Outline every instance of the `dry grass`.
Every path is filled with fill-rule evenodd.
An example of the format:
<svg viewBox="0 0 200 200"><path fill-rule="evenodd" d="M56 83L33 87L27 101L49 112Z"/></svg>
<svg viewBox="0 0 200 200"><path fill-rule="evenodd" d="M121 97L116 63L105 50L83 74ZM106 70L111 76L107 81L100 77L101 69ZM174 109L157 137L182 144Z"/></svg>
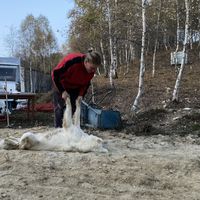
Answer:
<svg viewBox="0 0 200 200"><path fill-rule="evenodd" d="M163 105L163 101L171 101L172 95L177 75L175 67L170 65L170 52L166 52L158 56L157 60L155 77L152 77L152 59L150 55L147 59L144 83L144 93L142 97L140 102L140 106L142 110L148 110L154 108L161 108ZM118 74L118 79L113 80L115 81L116 91L102 101L101 107L105 107L120 110L121 113L125 114L129 113L134 100L137 94L138 88L139 63L137 60L130 68L130 72L124 77L124 69L121 69L121 73ZM200 90L199 85L200 69L196 60L193 64L186 65L181 83L181 87L179 96L180 98L180 103L176 106L181 107L190 107L194 108L196 107L200 108ZM102 90L107 91L110 89L109 83L109 79L102 76L94 79L95 90L97 94ZM102 94L96 96L97 102L102 98Z"/></svg>

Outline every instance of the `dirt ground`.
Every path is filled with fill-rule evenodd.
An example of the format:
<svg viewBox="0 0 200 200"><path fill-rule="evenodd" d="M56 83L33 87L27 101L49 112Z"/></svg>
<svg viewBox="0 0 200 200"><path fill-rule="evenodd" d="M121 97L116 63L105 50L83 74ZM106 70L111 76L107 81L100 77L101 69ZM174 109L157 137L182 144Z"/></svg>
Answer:
<svg viewBox="0 0 200 200"><path fill-rule="evenodd" d="M107 81L103 77L94 79L94 85L98 93L95 100L103 108L112 108L121 112L123 123L123 127L119 130L100 130L85 128L85 132L94 134L104 139L104 146L108 149L108 153L82 153L43 151L7 150L0 150L0 199L7 200L30 200L45 199L52 200L59 199L92 200L119 199L130 200L134 199L149 200L180 200L185 199L196 200L200 199L200 92L199 83L200 70L196 60L193 60L194 63L187 66L185 70L180 93L180 102L176 104L170 102L171 95L175 81L176 75L173 67L159 62L159 66L154 80L151 76L150 64L147 63L147 69L145 79L145 92L141 100L141 112L136 116L132 116L130 109L137 91L138 73L137 63L134 63L134 68L126 77L122 76L123 68L119 75L119 79L115 80L116 90L112 92L107 96L102 95L110 91ZM53 113L36 113L35 119L31 121L27 120L24 112L20 112L11 117L11 128L6 128L6 122L0 122L0 138L4 138L8 136L20 137L23 133L29 131L36 132L42 132L53 129ZM166 55L163 55L158 59L163 61Z"/></svg>
<svg viewBox="0 0 200 200"><path fill-rule="evenodd" d="M104 139L104 145L108 148L109 153L82 153L60 152L42 151L8 150L1 150L0 157L0 199L11 200L27 200L46 199L50 200L61 199L92 199L90 200L99 199L122 199L126 200L139 199L144 200L155 199L159 200L164 199L193 199L195 200L200 199L199 187L200 189L200 138L191 134L186 137L166 135L142 136L135 136L121 132L111 131L91 131ZM42 132L48 127L38 127L29 129L1 129L1 137L8 135L20 136L24 132L29 130Z"/></svg>

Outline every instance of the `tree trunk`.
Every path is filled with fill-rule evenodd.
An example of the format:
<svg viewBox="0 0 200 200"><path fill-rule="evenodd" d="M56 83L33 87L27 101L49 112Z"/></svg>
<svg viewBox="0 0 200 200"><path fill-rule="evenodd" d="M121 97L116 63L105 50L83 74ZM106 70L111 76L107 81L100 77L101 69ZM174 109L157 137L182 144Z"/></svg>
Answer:
<svg viewBox="0 0 200 200"><path fill-rule="evenodd" d="M143 28L142 33L142 41L141 54L140 67L139 82L138 93L136 97L133 105L131 109L134 112L132 113L136 113L139 109L139 102L140 98L144 91L143 82L144 84L144 75L145 71L144 58L145 40L146 28L146 18L145 14L146 8L145 3L144 5L145 0L142 0L142 24Z"/></svg>
<svg viewBox="0 0 200 200"><path fill-rule="evenodd" d="M107 64L104 50L103 45L102 39L100 42L100 46L102 54L103 62L103 67L105 76L108 77L108 71L106 67L107 67Z"/></svg>
<svg viewBox="0 0 200 200"><path fill-rule="evenodd" d="M95 104L95 98L94 85L92 80L91 82L91 87L92 99L92 103Z"/></svg>
<svg viewBox="0 0 200 200"><path fill-rule="evenodd" d="M174 102L178 102L179 100L179 95L180 85L181 81L184 68L185 64L186 52L186 48L188 41L188 37L189 21L189 4L188 0L185 0L186 15L185 28L185 36L183 46L183 51L182 49L183 55L183 56L180 69L177 77L173 93L172 101Z"/></svg>
<svg viewBox="0 0 200 200"><path fill-rule="evenodd" d="M31 67L32 63L30 62L29 76L30 78L30 92L33 92L33 82L32 69L32 65Z"/></svg>
<svg viewBox="0 0 200 200"><path fill-rule="evenodd" d="M128 74L129 72L129 68L128 55L128 45L126 41L125 46L125 57L126 71L125 70L124 75Z"/></svg>
<svg viewBox="0 0 200 200"><path fill-rule="evenodd" d="M175 71L177 74L179 70L179 66L177 66L177 53L179 49L180 32L180 20L179 7L179 3L178 1L180 0L176 0L176 9L177 15L176 13L177 19L177 30L176 35L177 33L176 44L176 49L174 53L175 59Z"/></svg>
<svg viewBox="0 0 200 200"><path fill-rule="evenodd" d="M109 39L110 55L110 61L111 59L110 64L110 70L109 74L110 82L111 87L114 87L113 79L112 74L112 70L113 70L112 66L113 58L113 43L112 38L111 23L111 14L110 5L110 1L108 0L105 2L107 3L108 15L108 21L109 35Z"/></svg>
<svg viewBox="0 0 200 200"><path fill-rule="evenodd" d="M179 48L179 38L180 24L179 8L179 5L178 0L176 0L176 8L177 16L176 14L177 18L177 31L176 35L177 33L176 44L176 48L175 52L177 52Z"/></svg>
<svg viewBox="0 0 200 200"><path fill-rule="evenodd" d="M156 35L154 49L153 57L152 76L153 78L155 75L155 62L157 49L158 39L158 33L160 21L160 17L162 5L162 0L160 0L159 8L158 9L157 22L156 31Z"/></svg>
<svg viewBox="0 0 200 200"><path fill-rule="evenodd" d="M117 66L116 49L116 40L115 36L112 36L112 24L111 15L110 2L111 1L107 0L108 16L108 21L109 33L109 37L110 53L110 70L109 74L110 82L111 87L113 88L115 87L114 85L113 78L116 78L117 76L116 70Z"/></svg>

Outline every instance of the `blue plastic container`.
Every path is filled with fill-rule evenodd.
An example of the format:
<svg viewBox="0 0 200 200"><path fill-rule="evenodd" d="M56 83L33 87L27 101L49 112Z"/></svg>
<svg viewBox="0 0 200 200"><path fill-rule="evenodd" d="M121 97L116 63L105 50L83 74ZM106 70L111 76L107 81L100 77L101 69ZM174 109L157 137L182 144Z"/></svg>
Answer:
<svg viewBox="0 0 200 200"><path fill-rule="evenodd" d="M117 129L121 128L122 124L120 112L111 110L104 110L97 108L95 108L89 105L85 102L83 101L81 105L81 125L89 126L91 127L105 129Z"/></svg>

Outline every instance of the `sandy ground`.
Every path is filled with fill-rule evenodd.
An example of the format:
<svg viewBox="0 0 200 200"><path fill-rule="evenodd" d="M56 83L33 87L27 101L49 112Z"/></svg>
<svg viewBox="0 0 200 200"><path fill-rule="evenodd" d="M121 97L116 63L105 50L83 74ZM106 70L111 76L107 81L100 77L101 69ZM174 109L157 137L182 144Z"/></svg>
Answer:
<svg viewBox="0 0 200 200"><path fill-rule="evenodd" d="M104 144L110 153L91 153L38 151L12 150L0 150L0 199L9 200L29 200L46 199L50 200L61 199L90 200L120 199L125 200L142 199L140 200L185 199L196 200L200 199L200 153L199 138L194 136L180 137L165 136L161 135L145 137L146 136L137 137L130 134L128 135L121 132L107 131L97 131L94 133L104 139ZM29 129L6 129L0 129L0 137L3 138L11 135L17 137ZM28 130L41 132L48 128L42 127L36 127Z"/></svg>

